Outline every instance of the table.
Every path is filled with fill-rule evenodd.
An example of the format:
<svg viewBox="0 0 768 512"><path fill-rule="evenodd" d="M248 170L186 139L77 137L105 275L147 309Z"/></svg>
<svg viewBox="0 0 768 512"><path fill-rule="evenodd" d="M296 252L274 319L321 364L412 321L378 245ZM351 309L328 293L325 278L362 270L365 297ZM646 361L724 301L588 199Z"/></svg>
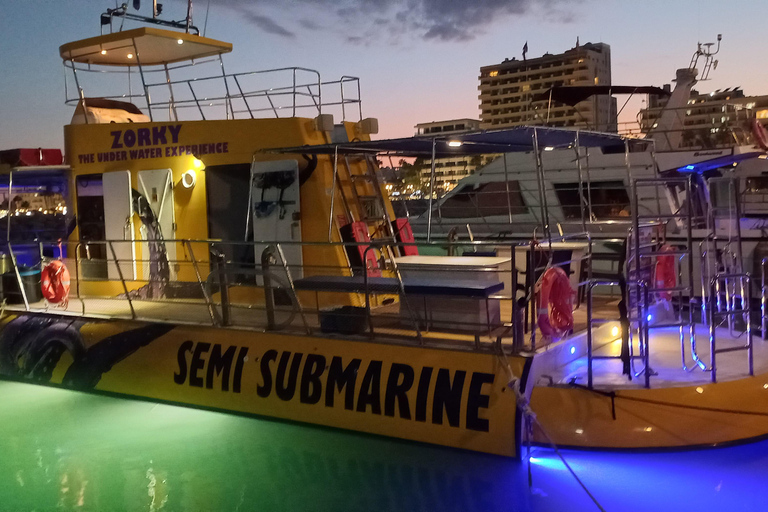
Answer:
<svg viewBox="0 0 768 512"><path fill-rule="evenodd" d="M515 291L511 286L511 257L468 256L439 256L414 255L394 258L404 280L421 278L430 280L461 281L476 281L490 283L503 283L505 294L511 294ZM481 330L483 325L490 329L500 323L500 304L498 299L417 295L408 296L408 306L432 326L461 330ZM406 319L410 314L406 309L401 307L401 318Z"/></svg>

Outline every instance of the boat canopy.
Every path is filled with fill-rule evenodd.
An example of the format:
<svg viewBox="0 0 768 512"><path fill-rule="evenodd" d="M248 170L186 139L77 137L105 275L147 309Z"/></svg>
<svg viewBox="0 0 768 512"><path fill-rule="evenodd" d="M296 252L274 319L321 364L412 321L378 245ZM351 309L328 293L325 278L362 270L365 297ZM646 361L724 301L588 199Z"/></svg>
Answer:
<svg viewBox="0 0 768 512"><path fill-rule="evenodd" d="M595 95L631 94L652 94L660 96L670 96L670 92L660 88L652 86L639 86L589 85L587 86L558 86L552 87L534 96L533 101L545 101L550 100L560 102L568 105L573 106Z"/></svg>
<svg viewBox="0 0 768 512"><path fill-rule="evenodd" d="M376 154L387 154L408 157L432 156L433 152L437 158L459 155L492 154L531 151L537 148L548 150L575 147L608 147L623 148L626 141L635 140L617 134L546 127L521 126L508 129L435 136L421 136L371 141L364 141L286 148L279 148L264 150L269 152L311 154L357 154L361 153Z"/></svg>
<svg viewBox="0 0 768 512"><path fill-rule="evenodd" d="M162 65L205 58L231 52L232 44L187 33L150 27L142 27L113 33L76 41L62 45L59 50L62 60L95 65L120 66L126 67Z"/></svg>

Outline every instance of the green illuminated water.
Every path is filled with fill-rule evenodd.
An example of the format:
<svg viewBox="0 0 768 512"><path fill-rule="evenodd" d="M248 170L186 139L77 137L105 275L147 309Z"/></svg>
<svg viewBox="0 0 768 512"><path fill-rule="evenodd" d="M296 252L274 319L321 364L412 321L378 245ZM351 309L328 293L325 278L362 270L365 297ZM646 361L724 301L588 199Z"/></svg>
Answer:
<svg viewBox="0 0 768 512"><path fill-rule="evenodd" d="M378 511L598 510L551 450L536 449L533 461L533 487L529 488L526 464L498 457L285 422L228 415L138 401L132 401L9 382L0 382L0 511L238 511L340 511L345 510ZM762 510L764 483L768 477L768 442L735 448L672 454L618 454L566 452L567 460L607 510L751 510Z"/></svg>

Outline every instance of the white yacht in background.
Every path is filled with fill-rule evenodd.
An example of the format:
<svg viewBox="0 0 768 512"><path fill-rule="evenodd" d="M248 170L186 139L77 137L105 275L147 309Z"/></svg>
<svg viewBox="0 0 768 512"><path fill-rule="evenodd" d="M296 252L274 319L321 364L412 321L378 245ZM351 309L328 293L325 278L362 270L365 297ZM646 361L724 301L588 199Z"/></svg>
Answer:
<svg viewBox="0 0 768 512"><path fill-rule="evenodd" d="M762 228L767 222L758 219L768 213L768 208L762 206L768 182L762 173L768 173L768 164L765 160L767 135L750 110L731 105L723 106L728 112L728 122L720 126L704 127L708 135L691 137L693 131L684 129L683 121L690 110L691 91L698 79L707 79L716 52L709 52L709 45L700 45L689 67L677 70L676 85L658 118L648 131L647 137L628 142L626 146L576 150L541 147L538 152L510 153L503 155L459 182L453 190L432 204L431 211L410 219L415 232L422 235L444 235L458 228L464 233L467 225L474 235L515 237L515 233L527 233L545 220L562 232L587 230L597 236L626 233L631 200L631 180L642 180L637 193L638 208L661 215L669 215L679 210L686 200L681 182L662 184L641 184L644 179L691 177L693 196L693 213L697 224L705 225L711 194L706 178L730 176L739 178L743 212L748 229ZM537 181L537 167L542 168L545 178L543 195ZM558 87L563 96L576 89L586 90L591 87ZM540 206L547 203L550 219L542 219ZM704 63L700 77L695 64L703 57ZM547 91L541 97L552 96L552 91ZM615 87L612 92L630 87Z"/></svg>

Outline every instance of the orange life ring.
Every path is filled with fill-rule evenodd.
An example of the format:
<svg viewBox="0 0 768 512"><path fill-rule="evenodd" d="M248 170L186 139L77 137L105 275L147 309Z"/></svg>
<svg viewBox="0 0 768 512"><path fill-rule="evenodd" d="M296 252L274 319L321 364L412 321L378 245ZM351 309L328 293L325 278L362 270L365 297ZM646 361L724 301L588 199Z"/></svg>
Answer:
<svg viewBox="0 0 768 512"><path fill-rule="evenodd" d="M41 287L42 293L46 300L53 304L67 304L70 288L70 275L67 268L61 260L54 260L44 267L41 273Z"/></svg>
<svg viewBox="0 0 768 512"><path fill-rule="evenodd" d="M762 123L758 119L754 119L752 125L752 131L758 146L764 150L768 150L768 131Z"/></svg>
<svg viewBox="0 0 768 512"><path fill-rule="evenodd" d="M664 253L673 252L675 249L668 244L664 244L660 248L656 257L656 262L654 276L655 287L660 289L673 288L677 285L677 278L675 270L675 255L664 255ZM657 297L669 301L671 298L671 293L667 291L662 291L657 293Z"/></svg>
<svg viewBox="0 0 768 512"><path fill-rule="evenodd" d="M572 308L572 291L569 278L563 269L559 267L550 267L543 274L537 285L537 308L538 318L537 322L544 336L555 337L559 338L568 331L573 329L574 323Z"/></svg>

